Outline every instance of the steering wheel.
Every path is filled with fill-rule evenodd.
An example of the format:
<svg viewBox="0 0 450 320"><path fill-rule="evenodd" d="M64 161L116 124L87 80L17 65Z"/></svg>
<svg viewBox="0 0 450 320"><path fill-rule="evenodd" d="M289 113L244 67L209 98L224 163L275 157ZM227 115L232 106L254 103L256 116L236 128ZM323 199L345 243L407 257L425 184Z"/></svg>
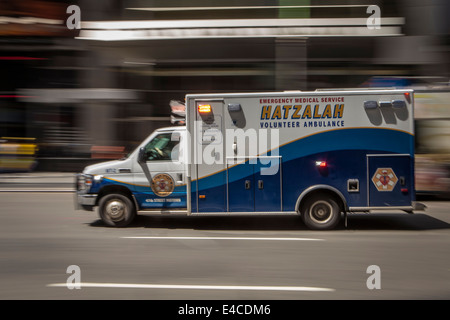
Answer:
<svg viewBox="0 0 450 320"><path fill-rule="evenodd" d="M166 155L162 150L156 147L154 149L156 150L161 157L165 157Z"/></svg>

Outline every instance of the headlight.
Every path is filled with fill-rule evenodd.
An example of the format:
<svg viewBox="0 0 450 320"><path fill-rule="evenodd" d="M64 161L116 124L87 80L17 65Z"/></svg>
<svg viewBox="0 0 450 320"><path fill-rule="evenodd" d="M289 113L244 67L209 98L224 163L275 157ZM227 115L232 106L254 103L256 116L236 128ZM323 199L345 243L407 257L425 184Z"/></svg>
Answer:
<svg viewBox="0 0 450 320"><path fill-rule="evenodd" d="M80 190L84 190L89 191L89 190L92 185L93 177L92 175L81 174L77 176L77 190L82 191Z"/></svg>

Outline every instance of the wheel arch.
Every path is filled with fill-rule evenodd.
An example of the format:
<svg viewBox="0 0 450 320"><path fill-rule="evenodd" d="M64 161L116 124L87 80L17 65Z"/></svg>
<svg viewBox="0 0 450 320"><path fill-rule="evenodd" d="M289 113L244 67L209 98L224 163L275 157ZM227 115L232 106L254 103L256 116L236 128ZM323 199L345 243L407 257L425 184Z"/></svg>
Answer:
<svg viewBox="0 0 450 320"><path fill-rule="evenodd" d="M107 185L100 189L100 190L97 197L96 202L97 207L102 197L109 194L121 194L128 197L133 203L135 207L136 210L140 210L137 202L131 190L128 188L124 186L118 185Z"/></svg>
<svg viewBox="0 0 450 320"><path fill-rule="evenodd" d="M337 188L327 185L315 185L306 189L302 192L298 198L295 206L295 210L301 215L301 211L302 205L306 199L313 195L321 193L328 194L338 200L339 205L342 212L348 211L348 207L347 202L344 196Z"/></svg>

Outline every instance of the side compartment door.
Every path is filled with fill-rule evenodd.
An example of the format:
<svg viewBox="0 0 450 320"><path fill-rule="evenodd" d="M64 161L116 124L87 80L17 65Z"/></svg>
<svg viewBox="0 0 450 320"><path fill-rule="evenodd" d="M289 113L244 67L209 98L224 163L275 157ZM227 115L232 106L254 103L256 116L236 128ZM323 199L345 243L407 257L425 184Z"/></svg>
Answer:
<svg viewBox="0 0 450 320"><path fill-rule="evenodd" d="M227 189L228 211L231 212L253 212L255 209L255 192L254 169L254 165L249 163L249 159L243 159L237 160L227 159Z"/></svg>
<svg viewBox="0 0 450 320"><path fill-rule="evenodd" d="M413 179L413 167L412 158L408 155L368 155L368 197L369 195L368 206L373 207L402 206L409 206L412 204L414 192Z"/></svg>
<svg viewBox="0 0 450 320"><path fill-rule="evenodd" d="M265 157L258 157L258 162L254 166L255 196L255 212L275 212L282 211L282 185L281 176L282 178L281 169L281 157L269 156Z"/></svg>
<svg viewBox="0 0 450 320"><path fill-rule="evenodd" d="M223 99L217 100L196 100L194 105L196 109L196 119L194 127L194 136L193 140L194 146L194 160L195 171L192 175L196 182L193 185L193 193L197 197L191 200L197 202L197 212L226 212L226 167L224 155L223 112Z"/></svg>
<svg viewBox="0 0 450 320"><path fill-rule="evenodd" d="M227 168L228 212L277 212L282 211L281 202L281 196L282 192L281 187L281 172L280 157L258 157L241 161L233 165L228 164Z"/></svg>

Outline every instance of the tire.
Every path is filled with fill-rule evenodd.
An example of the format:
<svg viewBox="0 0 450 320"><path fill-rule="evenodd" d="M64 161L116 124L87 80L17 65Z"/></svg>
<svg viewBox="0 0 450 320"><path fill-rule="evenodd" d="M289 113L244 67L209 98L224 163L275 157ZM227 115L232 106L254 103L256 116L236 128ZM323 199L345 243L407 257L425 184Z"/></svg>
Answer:
<svg viewBox="0 0 450 320"><path fill-rule="evenodd" d="M327 194L317 194L319 195L314 195L305 200L304 206L302 206L302 211L301 213L302 219L305 224L309 229L318 230L330 230L336 228L340 221L341 216L341 212L340 207L337 201L331 196Z"/></svg>
<svg viewBox="0 0 450 320"><path fill-rule="evenodd" d="M126 196L122 194L107 194L100 199L99 204L99 215L103 222L107 225L113 227L126 227L133 221L136 216L136 210L134 205L132 201Z"/></svg>

